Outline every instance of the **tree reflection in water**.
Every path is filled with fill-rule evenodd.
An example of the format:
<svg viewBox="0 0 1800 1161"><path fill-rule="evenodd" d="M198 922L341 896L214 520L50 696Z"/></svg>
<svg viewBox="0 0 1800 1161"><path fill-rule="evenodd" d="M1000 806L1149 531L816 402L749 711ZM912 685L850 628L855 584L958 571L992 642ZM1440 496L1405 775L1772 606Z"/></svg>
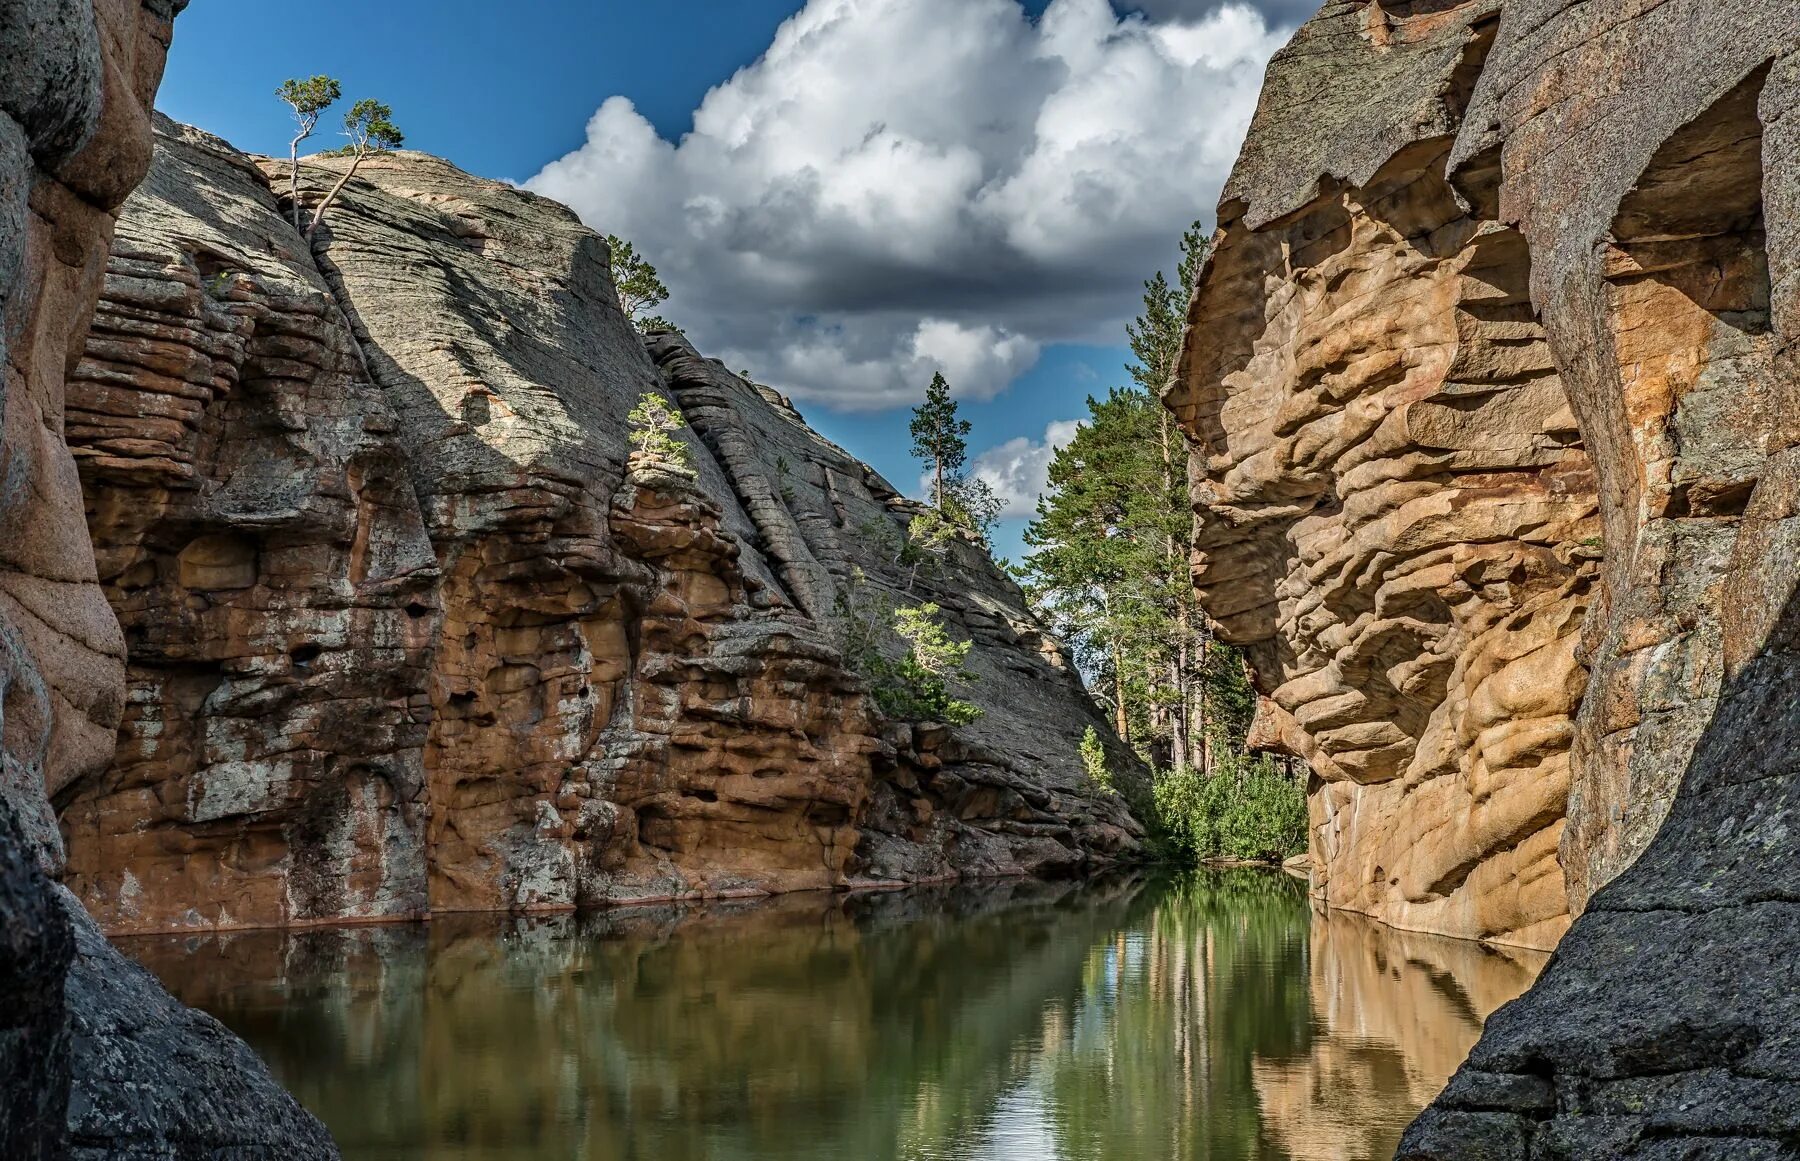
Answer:
<svg viewBox="0 0 1800 1161"><path fill-rule="evenodd" d="M1409 1116L1432 1095L1474 1041L1484 1016L1529 985L1539 962L1470 944L1392 931L1354 916L1313 914L1298 883L1270 873L1231 871L1087 885L997 884L864 896L792 896L755 904L645 908L540 920L456 917L422 925L121 941L185 1000L213 1012L257 1047L285 1083L332 1127L349 1159L642 1159L839 1158L902 1159L1387 1158Z"/></svg>

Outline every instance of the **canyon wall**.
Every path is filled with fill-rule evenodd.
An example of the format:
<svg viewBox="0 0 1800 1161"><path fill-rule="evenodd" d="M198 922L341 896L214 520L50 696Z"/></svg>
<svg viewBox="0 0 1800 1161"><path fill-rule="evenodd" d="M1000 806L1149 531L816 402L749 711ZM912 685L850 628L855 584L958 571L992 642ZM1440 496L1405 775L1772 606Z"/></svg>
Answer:
<svg viewBox="0 0 1800 1161"><path fill-rule="evenodd" d="M1800 331L1800 123L1800 8L1784 0L1732 5L1681 0L1640 7L1510 0L1451 164L1457 172L1500 148L1499 210L1531 239L1534 291L1597 470L1605 527L1603 603L1589 621L1590 687L1580 715L1565 857L1576 902L1587 906L1535 989L1496 1016L1437 1106L1414 1127L1403 1157L1775 1157L1792 1155L1800 1098L1800 885L1795 837L1800 816L1800 626L1795 591L1800 566L1800 388L1792 353Z"/></svg>
<svg viewBox="0 0 1800 1161"><path fill-rule="evenodd" d="M147 973L114 951L69 892L52 881L65 861L51 801L106 766L125 701L124 642L98 582L82 514L80 482L65 443L65 375L78 354L103 276L115 212L151 160L150 111L180 0L0 0L0 344L4 349L0 436L0 996L0 1155L23 1160L131 1156L336 1157L323 1128L275 1085L258 1059L213 1019L176 1004Z"/></svg>
<svg viewBox="0 0 1800 1161"><path fill-rule="evenodd" d="M68 428L104 590L126 632L129 690L112 765L60 798L71 885L112 931L299 924L482 909L543 910L662 898L927 881L970 875L1067 874L1133 854L1143 833L1120 799L1087 784L1076 749L1088 724L1105 731L1067 660L983 550L963 542L919 568L897 553L915 504L807 427L787 401L703 358L677 333L642 340L618 306L603 241L560 205L414 152L365 161L309 246L285 217L286 164L253 160L203 132L162 121L150 177L125 207L87 348L70 377ZM844 612L877 602L938 602L952 635L973 641L969 697L988 712L969 727L885 721L841 653ZM685 417L691 471L630 452L628 412L651 393ZM311 200L349 163L323 156L304 162Z"/></svg>
<svg viewBox="0 0 1800 1161"><path fill-rule="evenodd" d="M1309 758L1314 882L1325 899L1409 927L1546 947L1577 916L1539 984L1493 1017L1467 1063L1401 1148L1407 1159L1788 1156L1800 1094L1794 822L1800 678L1793 605L1800 560L1795 296L1800 198L1793 109L1800 89L1800 10L1790 3L1340 0L1326 5L1271 64L1261 106L1221 207L1217 249L1196 288L1180 373L1166 396L1194 440L1195 581L1223 637L1246 647L1265 698L1258 737Z"/></svg>
<svg viewBox="0 0 1800 1161"><path fill-rule="evenodd" d="M1264 695L1254 740L1299 754L1315 773L1309 796L1314 887L1331 905L1365 912L1396 926L1548 949L1567 927L1567 897L1557 855L1570 779L1570 742L1584 678L1575 654L1601 555L1593 472L1545 333L1529 299L1530 254L1524 236L1461 198L1444 174L1462 104L1495 28L1495 4L1432 5L1413 14L1374 3L1330 3L1274 61L1246 148L1223 195L1214 249L1192 302L1186 347L1167 400L1194 441L1195 583L1221 638L1244 649Z"/></svg>

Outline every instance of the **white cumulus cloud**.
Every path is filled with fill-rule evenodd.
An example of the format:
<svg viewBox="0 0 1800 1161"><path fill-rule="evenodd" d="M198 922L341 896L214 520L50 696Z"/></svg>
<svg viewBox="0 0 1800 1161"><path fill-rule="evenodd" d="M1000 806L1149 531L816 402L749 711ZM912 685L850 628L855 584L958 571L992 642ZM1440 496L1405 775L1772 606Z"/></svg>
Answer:
<svg viewBox="0 0 1800 1161"><path fill-rule="evenodd" d="M1041 440L1017 437L981 452L970 464L970 474L986 483L1003 503L1002 518L1035 516L1037 499L1047 490L1047 473L1055 452L1073 440L1079 425L1078 420L1063 420L1049 423Z"/></svg>
<svg viewBox="0 0 1800 1161"><path fill-rule="evenodd" d="M1116 341L1145 275L1170 263L1181 228L1209 215L1249 120L1267 58L1288 34L1245 3L1122 13L1106 0L1054 0L1034 22L1016 0L810 0L780 28L762 56L707 93L681 141L669 143L623 96L608 99L590 119L584 146L544 168L527 186L569 204L595 229L628 237L657 264L673 295L666 309L702 348L802 398L850 409L883 407L917 398L933 370L941 370L962 398L990 398L1033 364L1042 345L1066 341Z"/></svg>

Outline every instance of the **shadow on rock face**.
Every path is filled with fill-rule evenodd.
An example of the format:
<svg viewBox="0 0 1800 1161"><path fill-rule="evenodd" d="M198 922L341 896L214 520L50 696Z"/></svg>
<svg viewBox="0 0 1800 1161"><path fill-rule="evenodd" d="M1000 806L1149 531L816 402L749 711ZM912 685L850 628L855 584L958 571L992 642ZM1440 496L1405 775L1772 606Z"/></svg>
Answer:
<svg viewBox="0 0 1800 1161"><path fill-rule="evenodd" d="M1448 1161L1470 1157L1785 1157L1800 1126L1800 751L1800 591L1791 591L1767 624L1738 627L1761 641L1761 652L1729 668L1716 708L1700 739L1664 826L1636 863L1595 895L1532 992L1494 1015L1483 1037L1436 1104L1413 1125L1398 1155L1403 1161ZM1800 456L1791 451L1771 461L1748 511L1734 573L1793 584L1795 549L1800 540ZM1728 626L1726 658L1737 652Z"/></svg>

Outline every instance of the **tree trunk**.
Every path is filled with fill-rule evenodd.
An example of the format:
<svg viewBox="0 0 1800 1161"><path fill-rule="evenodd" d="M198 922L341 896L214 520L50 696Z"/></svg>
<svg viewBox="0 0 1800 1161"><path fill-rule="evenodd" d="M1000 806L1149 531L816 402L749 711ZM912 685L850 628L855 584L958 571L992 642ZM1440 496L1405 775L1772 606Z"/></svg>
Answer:
<svg viewBox="0 0 1800 1161"><path fill-rule="evenodd" d="M301 206L299 196L299 175L297 159L297 147L307 134L303 133L290 141L290 206L294 228L298 231L301 229Z"/></svg>
<svg viewBox="0 0 1800 1161"><path fill-rule="evenodd" d="M1172 766L1177 770L1190 767L1190 756L1185 707L1182 703L1186 695L1182 689L1181 667L1179 660L1171 659L1169 678L1178 693L1174 716L1170 724ZM1181 650L1185 654L1185 642Z"/></svg>
<svg viewBox="0 0 1800 1161"><path fill-rule="evenodd" d="M334 185L316 210L306 231L306 237L310 240L320 225L328 208L355 173L367 151L367 148L358 148L354 154L351 165Z"/></svg>
<svg viewBox="0 0 1800 1161"><path fill-rule="evenodd" d="M1204 772L1210 777L1215 765L1215 759L1210 730L1208 685L1207 681L1209 644L1203 640L1200 645L1201 657L1198 680L1196 681L1197 737Z"/></svg>
<svg viewBox="0 0 1800 1161"><path fill-rule="evenodd" d="M1110 650L1113 664L1115 705L1115 728L1120 740L1130 743L1130 729L1125 697L1124 658L1117 639L1113 638L1110 642Z"/></svg>

